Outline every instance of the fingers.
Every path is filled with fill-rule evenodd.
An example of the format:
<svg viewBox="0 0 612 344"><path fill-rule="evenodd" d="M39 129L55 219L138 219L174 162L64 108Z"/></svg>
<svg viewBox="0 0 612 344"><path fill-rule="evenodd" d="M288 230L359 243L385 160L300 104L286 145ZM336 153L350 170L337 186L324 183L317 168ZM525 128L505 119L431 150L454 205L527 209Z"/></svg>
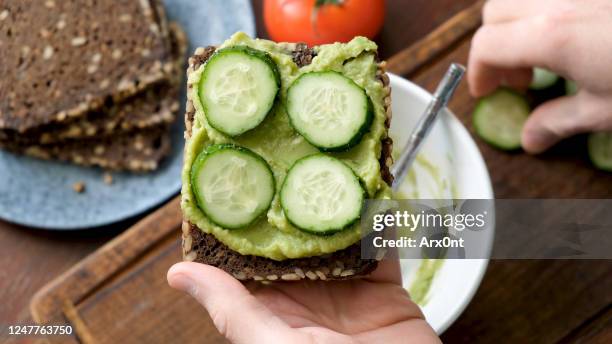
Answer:
<svg viewBox="0 0 612 344"><path fill-rule="evenodd" d="M169 269L167 276L168 282L171 287L188 293L206 308L218 330L231 341L237 343L248 343L254 338L261 338L263 342L272 342L275 337L282 336L287 333L288 327L253 296L247 290L242 284L223 271L214 267L202 264L186 262L176 264Z"/></svg>
<svg viewBox="0 0 612 344"><path fill-rule="evenodd" d="M401 322L384 328L375 332L368 332L362 333L357 336L358 342L371 343L381 342L388 343L410 343L433 344L442 343L440 339L429 324L423 319L415 319L417 318Z"/></svg>
<svg viewBox="0 0 612 344"><path fill-rule="evenodd" d="M536 65L563 73L564 59L564 51L569 48L562 28L554 27L555 23L547 17L533 17L522 20L489 25L485 25L478 30L473 39L468 64L468 79L471 92L473 96L478 97L485 95L504 82L524 84L530 74L526 70ZM512 76L513 72L518 72L517 76Z"/></svg>
<svg viewBox="0 0 612 344"><path fill-rule="evenodd" d="M531 0L490 0L485 3L483 10L483 21L485 25L488 24L501 23L544 14L548 12L553 8L557 8L563 5L563 0L539 0L535 1Z"/></svg>
<svg viewBox="0 0 612 344"><path fill-rule="evenodd" d="M532 81L533 74L531 68L519 68L515 69L501 68L487 65L483 65L481 70L478 71L478 81L469 81L470 91L474 96L478 97L486 95L492 92L501 86L507 86L513 89L520 91L526 90ZM469 70L468 72L469 78L471 73Z"/></svg>
<svg viewBox="0 0 612 344"><path fill-rule="evenodd" d="M579 133L608 130L612 129L612 101L584 92L580 92L575 96L563 97L547 102L535 109L525 124L522 134L522 146L528 152L534 154L540 153L549 148L561 140Z"/></svg>
<svg viewBox="0 0 612 344"><path fill-rule="evenodd" d="M377 282L391 283L401 285L402 281L401 273L399 261L397 258L385 258L379 262L378 266L374 272L366 278L369 280Z"/></svg>

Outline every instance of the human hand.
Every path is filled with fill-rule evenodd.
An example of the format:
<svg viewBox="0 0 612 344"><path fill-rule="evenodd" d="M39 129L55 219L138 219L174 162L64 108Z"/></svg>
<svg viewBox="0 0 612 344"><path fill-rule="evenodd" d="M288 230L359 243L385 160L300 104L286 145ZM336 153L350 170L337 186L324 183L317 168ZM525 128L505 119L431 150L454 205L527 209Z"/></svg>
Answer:
<svg viewBox="0 0 612 344"><path fill-rule="evenodd" d="M187 292L206 308L219 332L234 343L336 343L375 342L394 343L398 342L439 343L439 339L424 319L419 307L411 301L406 291L401 285L400 262L388 260L380 263L378 269L368 278L343 281L318 281L280 282L267 285L256 282L243 284L220 269L203 264L187 262L175 264L168 272L168 283L174 288Z"/></svg>
<svg viewBox="0 0 612 344"><path fill-rule="evenodd" d="M532 79L532 66L546 68L577 82L580 91L575 95L559 98L543 104L535 109L525 124L522 134L522 145L527 152L539 153L549 148L563 138L583 132L612 130L612 69L610 65L612 50L612 2L605 0L574 1L570 0L491 0L486 3L483 13L483 25L474 36L469 57L468 78L471 94L476 97L484 96L502 85L518 88L526 88Z"/></svg>

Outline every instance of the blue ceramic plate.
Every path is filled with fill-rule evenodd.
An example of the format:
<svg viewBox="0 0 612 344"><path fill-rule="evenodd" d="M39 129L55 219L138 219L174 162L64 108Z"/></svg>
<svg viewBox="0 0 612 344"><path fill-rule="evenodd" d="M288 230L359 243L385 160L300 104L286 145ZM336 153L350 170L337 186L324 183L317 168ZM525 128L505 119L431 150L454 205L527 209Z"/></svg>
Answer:
<svg viewBox="0 0 612 344"><path fill-rule="evenodd" d="M113 185L106 185L102 180L103 171L95 168L84 168L63 163L46 161L11 154L0 150L0 217L5 220L32 227L61 230L77 229L102 226L134 216L146 211L175 195L180 189L180 173L182 162L183 134L182 118L172 127L172 151L157 171L147 174L113 173ZM190 41L190 53L195 47L220 43L236 31L244 31L252 36L255 32L253 15L249 0L210 0L204 1L182 0L165 0L166 8L170 19L179 22L187 33ZM86 192L79 194L72 191L72 184L82 180L86 185ZM185 89L181 93L184 100ZM185 113L182 108L179 113Z"/></svg>

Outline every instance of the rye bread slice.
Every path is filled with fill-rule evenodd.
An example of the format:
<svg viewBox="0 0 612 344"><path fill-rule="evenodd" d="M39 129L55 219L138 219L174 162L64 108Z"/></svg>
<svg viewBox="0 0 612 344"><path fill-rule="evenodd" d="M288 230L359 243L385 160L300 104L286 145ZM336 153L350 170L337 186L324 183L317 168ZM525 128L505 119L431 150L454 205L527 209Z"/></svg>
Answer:
<svg viewBox="0 0 612 344"><path fill-rule="evenodd" d="M153 86L120 104L108 103L100 110L88 112L87 117L69 123L53 124L44 125L44 130L38 130L24 134L0 132L0 142L22 145L37 145L60 144L67 141L117 135L123 133L174 122L179 107L178 96L178 85L165 83Z"/></svg>
<svg viewBox="0 0 612 344"><path fill-rule="evenodd" d="M173 73L173 64L170 50L161 28L159 7L152 5L150 0L133 1L49 0L42 1L28 0L5 0L0 5L0 86L0 92L3 100L0 104L0 129L12 129L20 132L55 121L60 122L82 116L91 110L101 107L108 98L118 101L130 96Z"/></svg>
<svg viewBox="0 0 612 344"><path fill-rule="evenodd" d="M171 123L175 120L179 107L179 91L182 80L182 73L177 73L166 81L160 82L151 86L143 91L119 103L109 101L100 109L88 112L86 116L75 120L63 123L50 123L22 133L12 130L0 131L0 141L7 141L22 145L32 145L56 143L68 140L112 135L123 132ZM176 71L181 70L183 66L188 44L186 34L176 23L170 23L169 39Z"/></svg>
<svg viewBox="0 0 612 344"><path fill-rule="evenodd" d="M293 281L305 279L314 280L339 280L355 278L369 274L377 267L377 260L361 259L361 247L359 242L344 249L327 255L278 261L263 257L251 255L244 255L232 250L210 234L204 232L185 219L182 224L183 256L184 260L202 263L217 267L233 275L236 279L243 280ZM286 44L286 49L292 56L295 63L300 67L311 63L316 51L303 44ZM379 160L383 179L390 185L393 179L389 169L393 162L391 157L392 145L392 139L387 137L382 140L382 152ZM388 130L391 119L391 107L389 79L385 71L385 63L381 62L378 66L377 76L384 86L385 94L384 104L387 116L385 123ZM210 46L205 48L198 48L189 60L188 74L193 72L206 62L215 51L215 47ZM186 105L185 124L186 124L185 139L190 138L195 111L193 104L189 98Z"/></svg>
<svg viewBox="0 0 612 344"><path fill-rule="evenodd" d="M31 143L15 140L2 140L0 134L0 147L13 152L49 160L57 160L66 161L85 166L97 166L112 170L128 170L138 172L155 170L170 149L169 125L176 119L179 108L178 93L182 77L179 73L168 82L155 85L146 90L144 94L133 97L126 103L108 105L107 111L90 114L86 120L73 121L68 127L60 125L60 130L42 133L39 139L45 141L45 134L69 140L50 144ZM183 30L174 23L170 25L175 68L182 68L187 47L187 39Z"/></svg>
<svg viewBox="0 0 612 344"><path fill-rule="evenodd" d="M154 170L158 167L159 163L169 152L170 144L170 138L167 132L167 125L161 125L146 130L134 132L126 132L119 135L73 141L47 145L19 145L12 143L0 142L0 147L13 152L47 160L60 160L84 166L96 166L111 170L127 170L137 172L142 172Z"/></svg>

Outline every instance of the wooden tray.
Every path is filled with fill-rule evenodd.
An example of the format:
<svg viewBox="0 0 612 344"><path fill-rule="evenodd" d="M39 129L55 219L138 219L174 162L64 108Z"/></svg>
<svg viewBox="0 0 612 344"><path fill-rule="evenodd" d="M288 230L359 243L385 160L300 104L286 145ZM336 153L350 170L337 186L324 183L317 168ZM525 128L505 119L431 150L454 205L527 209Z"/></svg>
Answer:
<svg viewBox="0 0 612 344"><path fill-rule="evenodd" d="M189 297L167 287L166 272L172 264L181 260L180 239L181 216L177 197L92 254L39 291L31 301L31 310L34 320L40 324L68 323L74 327L73 336L49 337L51 342L111 343L124 342L163 343L170 342L226 342L217 332L204 310ZM524 154L502 153L478 142L489 167L497 197L612 197L612 176L593 170L580 144L564 144L545 155L535 157ZM459 13L420 41L388 60L388 71L407 76L431 92L451 61L466 63L471 35L480 24L480 13L484 0ZM458 90L450 107L467 127L471 127L469 118L474 104L464 84ZM590 307L590 303L585 306L576 303L575 308ZM595 312L590 309L581 309L582 313Z"/></svg>

